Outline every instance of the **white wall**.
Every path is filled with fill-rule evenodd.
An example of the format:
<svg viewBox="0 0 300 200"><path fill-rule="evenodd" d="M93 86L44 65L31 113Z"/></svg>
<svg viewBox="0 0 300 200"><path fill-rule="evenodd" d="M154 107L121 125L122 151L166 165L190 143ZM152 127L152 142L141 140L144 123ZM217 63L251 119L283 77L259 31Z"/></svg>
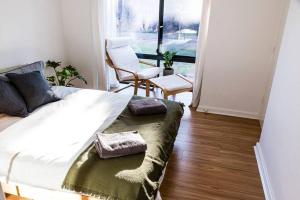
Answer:
<svg viewBox="0 0 300 200"><path fill-rule="evenodd" d="M1 0L0 3L0 68L2 68L32 62L39 60L43 60L45 61L49 59L63 61L65 60L64 53L64 48L61 16L59 0Z"/></svg>
<svg viewBox="0 0 300 200"><path fill-rule="evenodd" d="M92 25L92 21L91 0L61 0L61 4L63 21L63 25L65 44L66 55L68 59L69 64L79 68L84 77L89 81L87 86L81 84L81 86L91 88L95 88L97 83L96 82L96 74L95 70L97 66L96 56L94 55L93 34Z"/></svg>
<svg viewBox="0 0 300 200"><path fill-rule="evenodd" d="M222 114L260 119L264 97L267 91L269 77L272 71L274 55L277 50L273 48L278 44L278 33L280 32L285 0L249 0L245 1L237 0L213 0L211 7L211 12L207 43L203 81L199 110Z"/></svg>
<svg viewBox="0 0 300 200"><path fill-rule="evenodd" d="M295 200L300 198L300 125L300 21L300 0L292 0L291 3L281 49L268 106L261 139L259 144L265 163L270 182L270 185L276 200Z"/></svg>
<svg viewBox="0 0 300 200"><path fill-rule="evenodd" d="M93 88L95 80L93 75L95 74L92 70L95 65L95 58L93 50L91 24L90 0L28 0L24 1L18 0L0 0L0 68L8 67L33 62L39 60L53 60L62 61L66 64L70 64L78 68L82 75L87 79L89 84L86 86L80 81L75 82L75 86Z"/></svg>

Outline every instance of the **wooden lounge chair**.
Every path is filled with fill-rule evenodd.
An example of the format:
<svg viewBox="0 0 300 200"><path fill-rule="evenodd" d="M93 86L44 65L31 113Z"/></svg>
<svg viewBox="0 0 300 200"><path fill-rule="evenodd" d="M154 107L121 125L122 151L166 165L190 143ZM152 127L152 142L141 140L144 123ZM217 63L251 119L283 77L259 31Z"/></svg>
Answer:
<svg viewBox="0 0 300 200"><path fill-rule="evenodd" d="M113 39L106 39L106 57L107 55L106 61L109 66L115 70L116 76L119 82L134 82L134 95L137 95L138 89L142 84L146 83L146 81L159 75L160 69L156 65L139 60L137 56L134 51L130 45L131 41L129 38L117 38ZM149 67L142 69L141 64Z"/></svg>

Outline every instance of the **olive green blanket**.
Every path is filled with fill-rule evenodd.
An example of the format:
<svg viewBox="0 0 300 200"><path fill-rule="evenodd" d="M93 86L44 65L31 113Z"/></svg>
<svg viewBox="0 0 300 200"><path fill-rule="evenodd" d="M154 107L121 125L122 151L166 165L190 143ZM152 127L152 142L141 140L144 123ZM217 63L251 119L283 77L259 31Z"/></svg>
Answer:
<svg viewBox="0 0 300 200"><path fill-rule="evenodd" d="M150 200L154 199L159 188L159 180L170 156L171 155L178 130L183 113L183 108L182 104L170 101L165 101L168 109L167 114L144 116L133 116L127 107L118 118L104 133L112 133L116 132L137 130L146 142L148 147L146 153L139 154L105 160L99 158L94 146L89 147L86 151L79 156L69 171L64 183L63 188L106 200ZM138 99L142 97L132 97Z"/></svg>

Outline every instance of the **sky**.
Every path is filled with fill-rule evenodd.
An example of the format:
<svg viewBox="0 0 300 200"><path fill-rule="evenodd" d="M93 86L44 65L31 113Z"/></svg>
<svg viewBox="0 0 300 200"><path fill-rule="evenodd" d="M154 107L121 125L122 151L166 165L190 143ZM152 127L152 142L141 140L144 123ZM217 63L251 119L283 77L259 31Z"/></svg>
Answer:
<svg viewBox="0 0 300 200"><path fill-rule="evenodd" d="M165 0L165 17L172 16L176 18L179 22L184 23L195 23L200 22L201 15L202 9L202 0ZM137 27L143 22L146 24L151 24L158 21L159 0L122 0L131 8L133 13L135 17L134 20Z"/></svg>

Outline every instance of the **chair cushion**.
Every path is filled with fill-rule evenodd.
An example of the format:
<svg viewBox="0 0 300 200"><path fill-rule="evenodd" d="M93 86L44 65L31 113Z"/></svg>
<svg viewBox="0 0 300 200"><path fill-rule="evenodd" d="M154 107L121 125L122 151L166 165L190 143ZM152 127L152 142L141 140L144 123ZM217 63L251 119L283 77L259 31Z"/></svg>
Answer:
<svg viewBox="0 0 300 200"><path fill-rule="evenodd" d="M169 76L164 76L156 78L151 79L151 82L155 84L159 87L165 89L163 90L172 91L184 89L192 89L193 87L193 85L191 83L176 75L171 75Z"/></svg>
<svg viewBox="0 0 300 200"><path fill-rule="evenodd" d="M156 77L158 74L159 76L160 70L160 68L158 67L150 67L152 68L148 68L141 70L143 71L138 72L138 77L141 79L148 79Z"/></svg>
<svg viewBox="0 0 300 200"><path fill-rule="evenodd" d="M142 79L147 79L152 78L158 75L160 70L158 70L160 69L155 67L144 69L141 68L138 57L136 55L133 49L131 48L130 43L131 40L128 38L118 38L114 39L108 39L106 49L107 47L107 52L114 65L119 68L130 71L134 73L138 74L139 78ZM133 74L121 71L117 71L120 80L123 81L130 80L134 79L134 78Z"/></svg>
<svg viewBox="0 0 300 200"><path fill-rule="evenodd" d="M142 70L142 71L137 72L137 74L140 80L141 79L150 79L155 77L159 74L160 70L160 68L158 67L150 67L152 68L147 68ZM123 76L122 76L121 80L123 81L130 80L134 79L134 76L131 74L127 73L127 75Z"/></svg>
<svg viewBox="0 0 300 200"><path fill-rule="evenodd" d="M37 108L48 103L53 102L60 100L54 93L45 79L44 79L39 71L33 71L35 72L31 72L22 74L10 73L6 74L6 75L12 83L17 89L24 99L26 103L28 112L32 112Z"/></svg>
<svg viewBox="0 0 300 200"><path fill-rule="evenodd" d="M128 37L119 37L117 38L107 39L107 41L106 48L108 49L112 49L119 48L125 46L130 46L131 42L132 44L132 39Z"/></svg>
<svg viewBox="0 0 300 200"><path fill-rule="evenodd" d="M114 65L119 68L131 71L135 73L136 73L141 70L140 69L139 61L135 53L131 47L129 46L122 46L122 47L106 49ZM123 77L132 76L130 73L125 72L121 71L117 71L120 80L123 80Z"/></svg>

